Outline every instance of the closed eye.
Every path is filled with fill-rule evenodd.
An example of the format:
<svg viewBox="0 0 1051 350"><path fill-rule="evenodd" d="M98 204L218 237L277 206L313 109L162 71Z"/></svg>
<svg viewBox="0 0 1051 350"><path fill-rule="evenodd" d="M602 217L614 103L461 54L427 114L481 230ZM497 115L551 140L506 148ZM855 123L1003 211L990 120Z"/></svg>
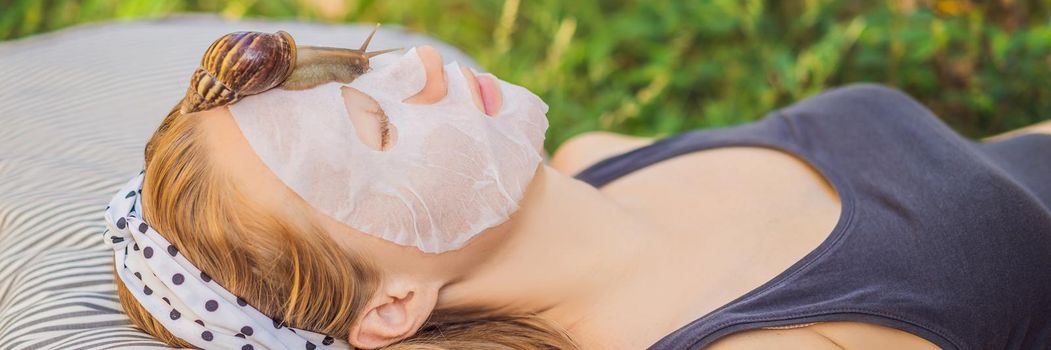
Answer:
<svg viewBox="0 0 1051 350"><path fill-rule="evenodd" d="M388 117L372 97L360 91L349 86L342 86L345 107L353 125L356 136L361 143L375 150L382 151L388 150L397 142L397 128L390 124Z"/></svg>
<svg viewBox="0 0 1051 350"><path fill-rule="evenodd" d="M390 125L388 116L381 110L376 105L375 107L366 111L368 113L379 119L380 147L381 150L385 150L389 148L390 140Z"/></svg>

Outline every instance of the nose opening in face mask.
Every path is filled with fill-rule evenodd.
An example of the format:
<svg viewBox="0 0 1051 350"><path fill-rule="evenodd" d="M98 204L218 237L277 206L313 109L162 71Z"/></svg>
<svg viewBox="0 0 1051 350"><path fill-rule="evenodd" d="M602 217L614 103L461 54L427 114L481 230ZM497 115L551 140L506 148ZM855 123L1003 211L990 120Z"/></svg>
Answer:
<svg viewBox="0 0 1051 350"><path fill-rule="evenodd" d="M422 63L426 78L424 87L414 95L407 98L402 102L413 104L432 104L438 102L448 94L448 78L445 71L442 56L436 49L430 46L422 46L415 49L416 53Z"/></svg>
<svg viewBox="0 0 1051 350"><path fill-rule="evenodd" d="M345 102L344 106L352 122L356 136L361 143L370 148L377 151L387 151L397 143L397 128L390 122L388 117L375 99L368 95L350 86L343 86L341 90Z"/></svg>

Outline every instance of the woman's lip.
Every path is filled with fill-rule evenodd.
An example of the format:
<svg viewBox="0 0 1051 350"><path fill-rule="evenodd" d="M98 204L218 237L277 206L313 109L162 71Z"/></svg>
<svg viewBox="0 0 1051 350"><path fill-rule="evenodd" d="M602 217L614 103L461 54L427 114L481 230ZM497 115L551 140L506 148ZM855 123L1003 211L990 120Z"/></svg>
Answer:
<svg viewBox="0 0 1051 350"><path fill-rule="evenodd" d="M472 101L478 109L484 113L485 109L483 103L483 99L480 86L477 81L477 77L472 69L462 65L459 65L461 71L468 82Z"/></svg>
<svg viewBox="0 0 1051 350"><path fill-rule="evenodd" d="M494 116L498 112L500 93L498 86L492 76L486 74L476 76L476 80L479 88L479 93L481 96L485 112L486 115Z"/></svg>

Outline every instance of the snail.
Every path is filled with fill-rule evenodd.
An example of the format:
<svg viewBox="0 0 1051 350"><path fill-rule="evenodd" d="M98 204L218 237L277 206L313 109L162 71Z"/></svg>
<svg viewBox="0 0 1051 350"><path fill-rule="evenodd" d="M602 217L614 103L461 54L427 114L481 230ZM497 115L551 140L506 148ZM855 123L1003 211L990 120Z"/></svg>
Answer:
<svg viewBox="0 0 1051 350"><path fill-rule="evenodd" d="M368 70L370 58L400 48L365 52L378 28L378 24L358 49L316 46L297 46L290 34L280 30L274 33L245 31L226 34L212 43L202 58L200 65L194 72L185 96L176 107L181 115L231 104L246 96L257 94L275 88L294 90L308 89L329 82L349 83Z"/></svg>
<svg viewBox="0 0 1051 350"><path fill-rule="evenodd" d="M349 83L368 70L370 58L385 53L400 50L400 48L366 52L368 46L379 27L378 23L358 49L315 46L297 46L291 35L284 31L269 33L246 31L226 34L212 43L202 58L200 65L191 76L190 85L185 95L171 110L158 127L155 135L164 133L182 115L231 104L246 96L258 94L274 88L297 90L307 89L329 82ZM150 161L154 141L152 137L145 146L146 163Z"/></svg>

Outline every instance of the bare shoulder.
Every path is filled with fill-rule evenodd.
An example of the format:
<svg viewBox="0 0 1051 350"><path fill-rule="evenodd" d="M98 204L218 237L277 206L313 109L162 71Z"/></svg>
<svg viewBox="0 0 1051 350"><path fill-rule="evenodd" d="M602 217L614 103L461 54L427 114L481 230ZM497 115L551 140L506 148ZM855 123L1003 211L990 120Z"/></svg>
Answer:
<svg viewBox="0 0 1051 350"><path fill-rule="evenodd" d="M767 328L745 331L725 337L714 343L707 349L722 350L759 349L775 348L784 349L825 349L829 350L844 349L854 350L889 349L938 350L938 346L923 338L898 329L862 322L836 321L796 326L787 329Z"/></svg>
<svg viewBox="0 0 1051 350"><path fill-rule="evenodd" d="M982 139L982 142L986 142L997 141L1028 133L1038 133L1051 135L1051 120L1045 121L1009 131Z"/></svg>
<svg viewBox="0 0 1051 350"><path fill-rule="evenodd" d="M632 136L602 131L592 131L579 134L568 139L555 151L550 160L551 167L565 174L574 174L604 159L653 142L653 138Z"/></svg>

